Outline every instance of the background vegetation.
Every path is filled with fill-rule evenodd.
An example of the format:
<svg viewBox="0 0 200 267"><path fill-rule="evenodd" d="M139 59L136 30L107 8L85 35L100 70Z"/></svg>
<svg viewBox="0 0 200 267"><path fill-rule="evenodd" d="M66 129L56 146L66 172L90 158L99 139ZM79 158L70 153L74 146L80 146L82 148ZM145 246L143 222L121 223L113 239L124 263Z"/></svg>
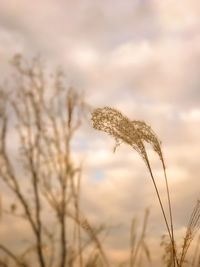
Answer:
<svg viewBox="0 0 200 267"><path fill-rule="evenodd" d="M82 210L80 200L80 193L83 168L82 163L74 158L71 143L81 124L88 120L91 110L82 95L76 89L66 87L64 74L60 70L50 75L44 68L39 58L35 58L31 61L27 61L18 54L12 59L15 72L9 84L4 84L0 92L0 176L2 188L11 195L12 203L1 203L1 218L10 216L13 220L26 221L30 234L27 238L28 242L20 243L12 229L10 230L13 241L17 245L9 247L0 242L0 266L47 267L88 267L113 266L104 247L104 239L108 231L107 222L103 225L92 225ZM162 237L161 245L163 249L163 266L191 266L196 267L200 266L200 239L196 238L192 252L186 257L189 248L198 231L200 224L200 203L197 201L187 226L187 230L181 247L177 247L173 235L173 222L166 219L169 235ZM117 121L122 113L111 113L114 124L109 125L103 124L103 130L115 137L118 145L121 140L130 145L140 153L148 168L153 179L153 172L142 142L150 143L162 162L164 172L165 167L157 136L144 124L140 125L138 121L135 121L135 129L143 135L132 136L132 129L128 121ZM141 232L137 226L137 218L132 219L130 231L130 255L126 262L120 263L117 266L152 266L151 259L151 249L148 245L148 239L146 235L149 217L149 208L144 213L144 217ZM13 141L17 143L16 156L12 150ZM10 141L10 135L15 139ZM163 216L167 215L164 210ZM124 132L120 133L121 128Z"/></svg>

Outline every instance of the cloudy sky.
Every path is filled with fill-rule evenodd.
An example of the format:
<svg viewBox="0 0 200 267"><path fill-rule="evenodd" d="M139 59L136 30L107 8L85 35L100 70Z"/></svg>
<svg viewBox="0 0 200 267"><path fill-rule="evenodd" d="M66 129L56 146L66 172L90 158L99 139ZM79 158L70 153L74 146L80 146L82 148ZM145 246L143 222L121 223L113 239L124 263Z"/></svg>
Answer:
<svg viewBox="0 0 200 267"><path fill-rule="evenodd" d="M85 92L86 100L94 107L111 106L119 109L131 119L141 119L150 124L162 141L171 191L175 224L177 237L183 232L192 208L199 197L200 179L200 156L200 18L200 4L198 0L134 0L130 1L118 0L76 0L72 1L64 0L45 0L41 1L15 0L0 0L0 70L6 77L9 67L9 61L15 53L21 53L27 56L40 54L49 65L62 67L65 71L71 85ZM128 147L122 145L114 155L112 152L114 141L102 133L97 132L92 130L91 125L86 123L79 135L80 151L85 159L85 172L83 181L82 196L83 209L94 222L102 221L120 226L112 231L105 245L110 249L110 254L113 259L126 260L129 234L130 220L134 215L141 219L145 207L150 207L151 211L148 235L150 244L158 246L160 242L159 237L166 231L150 179L143 163L137 154ZM156 155L149 151L161 191L164 191L164 181L162 175L162 170ZM156 254L152 258L156 262ZM6 233L6 226L2 230Z"/></svg>

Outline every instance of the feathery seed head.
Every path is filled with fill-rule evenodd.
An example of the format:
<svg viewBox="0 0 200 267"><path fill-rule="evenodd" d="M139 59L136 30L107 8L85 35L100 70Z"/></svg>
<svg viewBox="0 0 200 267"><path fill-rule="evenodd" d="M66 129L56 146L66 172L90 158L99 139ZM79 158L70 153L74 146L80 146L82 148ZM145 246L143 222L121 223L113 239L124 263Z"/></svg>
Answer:
<svg viewBox="0 0 200 267"><path fill-rule="evenodd" d="M164 166L164 162L160 144L160 142L150 126L148 126L145 122L141 121L133 120L135 121L130 121L126 116L122 115L122 113L115 109L109 107L97 108L92 114L93 127L98 130L103 131L114 137L117 143L117 147L119 144L119 140L130 145L138 152L142 155L146 162L146 152L144 142L151 144L154 150L159 156Z"/></svg>
<svg viewBox="0 0 200 267"><path fill-rule="evenodd" d="M134 120L132 122L137 130L139 135L142 140L152 145L153 150L157 153L159 157L163 164L163 166L165 165L164 162L163 156L161 148L161 143L160 141L150 126L145 123L146 122Z"/></svg>
<svg viewBox="0 0 200 267"><path fill-rule="evenodd" d="M132 146L135 150L141 154L143 158L146 158L146 153L145 148L139 133L135 127L135 126L127 117L123 115L118 111L112 108L106 107L104 108L99 108L95 110L92 114L93 127L98 130L104 131L105 132L114 137L116 141L120 140L127 144Z"/></svg>

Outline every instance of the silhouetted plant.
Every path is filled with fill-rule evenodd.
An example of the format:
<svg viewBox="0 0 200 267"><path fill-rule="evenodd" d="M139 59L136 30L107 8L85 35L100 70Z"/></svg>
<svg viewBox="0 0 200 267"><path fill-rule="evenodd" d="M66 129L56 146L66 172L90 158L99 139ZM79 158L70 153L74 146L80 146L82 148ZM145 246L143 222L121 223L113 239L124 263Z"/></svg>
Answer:
<svg viewBox="0 0 200 267"><path fill-rule="evenodd" d="M19 256L0 243L0 250L13 262L19 266L61 267L77 265L83 267L83 253L88 244L94 243L101 257L104 255L103 249L98 237L99 232L95 230L82 213L80 209L80 183L82 171L82 166L73 160L72 154L71 143L87 109L81 93L74 89L66 86L64 74L60 70L50 75L44 69L40 59L35 57L32 61L27 61L20 55L16 55L13 60L15 71L14 83L12 80L12 88L4 87L0 91L0 178L12 192L15 202L8 208L1 207L1 213L24 219L30 226L35 239ZM18 159L14 158L8 147L11 130L17 138L16 142L18 146ZM47 220L47 206L51 211L51 216ZM86 242L82 237L83 233L90 238ZM34 258L34 263L29 262L35 253L38 258ZM89 229L84 226L82 217L87 222ZM27 193L24 184L28 184L29 193ZM53 217L56 221L52 225Z"/></svg>
<svg viewBox="0 0 200 267"><path fill-rule="evenodd" d="M175 267L175 261L178 266L178 261L176 255L174 238L171 205L170 197L165 165L163 156L160 144L160 142L150 126L145 123L141 121L132 121L130 120L120 112L118 110L108 107L96 109L92 114L93 127L98 130L104 131L110 135L115 138L117 145L123 142L129 145L139 153L144 161L148 169L156 191L157 196L161 209L163 216L172 245L171 247L173 252L173 261ZM153 149L158 155L162 163L162 166L164 171L166 186L168 201L168 205L170 217L170 222L168 222L166 214L156 182L153 173L146 150L145 146L145 142L146 142L152 145Z"/></svg>

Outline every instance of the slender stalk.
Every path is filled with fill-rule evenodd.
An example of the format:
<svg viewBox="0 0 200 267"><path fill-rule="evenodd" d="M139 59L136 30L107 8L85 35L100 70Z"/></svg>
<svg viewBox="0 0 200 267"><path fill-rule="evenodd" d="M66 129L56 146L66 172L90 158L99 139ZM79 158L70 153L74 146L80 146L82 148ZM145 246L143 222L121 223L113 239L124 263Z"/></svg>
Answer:
<svg viewBox="0 0 200 267"><path fill-rule="evenodd" d="M61 258L60 267L62 267L66 266L67 253L67 249L66 244L67 243L66 238L66 219L65 215L66 209L66 185L67 184L63 183L62 192L62 201L60 218L61 230L60 234L61 242Z"/></svg>
<svg viewBox="0 0 200 267"><path fill-rule="evenodd" d="M80 181L81 171L78 176L77 189L77 191L75 199L76 216L79 221L80 217ZM83 267L83 262L81 246L81 229L79 224L77 225L78 229L77 228L78 232L78 243L79 259L79 263L80 267Z"/></svg>
<svg viewBox="0 0 200 267"><path fill-rule="evenodd" d="M170 229L166 216L162 202L158 189L158 188L155 181L151 168L148 158L146 158L146 161L149 172L153 183L154 187L156 191L157 196L161 209L165 223L167 230L171 241L172 243L172 237Z"/></svg>
<svg viewBox="0 0 200 267"><path fill-rule="evenodd" d="M164 173L165 180L167 193L168 205L169 212L170 218L170 224L172 239L172 245L173 259L173 263L174 267L175 267L176 263L176 251L175 246L174 233L173 224L172 209L171 202L170 198L169 187L166 171L165 165L163 159L162 162ZM178 262L177 260L177 264L178 266Z"/></svg>
<svg viewBox="0 0 200 267"><path fill-rule="evenodd" d="M135 249L135 252L133 257L133 261L131 267L135 266L136 262L139 257L138 256L141 252L142 243L144 242L146 231L148 220L149 212L148 208L145 212L145 214L143 222L142 231L140 237L138 241L138 243Z"/></svg>
<svg viewBox="0 0 200 267"><path fill-rule="evenodd" d="M136 247L136 218L133 218L131 225L130 238L130 261L129 266L132 267L134 266L135 256L134 258Z"/></svg>
<svg viewBox="0 0 200 267"><path fill-rule="evenodd" d="M196 260L198 256L198 253L200 245L200 235L199 238L198 238L196 246L193 257L192 264L191 266L194 267L195 265Z"/></svg>
<svg viewBox="0 0 200 267"><path fill-rule="evenodd" d="M161 209L166 226L170 239L172 246L173 251L173 255L174 267L175 267L177 263L177 266L179 266L178 260L176 255L175 251L174 236L172 236L171 227L173 228L173 225L169 226L164 208L162 202L158 189L157 184L156 186L155 178L154 178L152 170L147 156L146 157L146 161L149 172L155 189L156 191L157 196ZM167 186L168 190L168 195L169 193L169 189ZM170 206L171 208L171 205L169 204ZM168 199L170 200L170 198ZM172 202L168 202L170 203ZM168 183L167 184L168 186Z"/></svg>

